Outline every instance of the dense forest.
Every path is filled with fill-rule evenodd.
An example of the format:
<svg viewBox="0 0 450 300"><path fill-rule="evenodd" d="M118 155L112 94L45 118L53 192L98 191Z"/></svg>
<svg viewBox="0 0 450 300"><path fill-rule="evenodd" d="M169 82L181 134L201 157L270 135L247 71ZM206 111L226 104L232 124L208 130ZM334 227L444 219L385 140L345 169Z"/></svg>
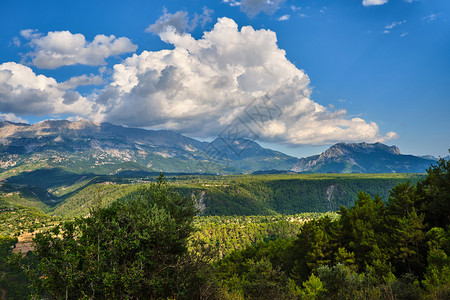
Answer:
<svg viewBox="0 0 450 300"><path fill-rule="evenodd" d="M337 211L341 205L348 207L353 205L359 191L365 191L373 196L378 195L387 201L389 190L397 184L410 180L415 182L423 176L416 174L296 174L289 175L281 174L276 175L230 176L225 180L200 183L195 184L189 183L182 184L177 189L181 194L186 195L192 194L199 195L204 191L203 202L205 209L202 214L209 215L255 215L294 214L309 212L318 212Z"/></svg>
<svg viewBox="0 0 450 300"><path fill-rule="evenodd" d="M410 180L413 184L423 177L423 174L284 174L220 176L166 174L166 179L177 192L184 196L194 196L202 202L201 215L209 216L298 214L309 212L318 212L337 211L341 205L348 207L353 206L359 191L363 190L373 196L378 195L385 201L389 196L389 190L396 185ZM67 218L86 216L98 197L105 206L122 198L150 182L155 182L157 176L133 177L109 176L86 177L79 175L73 178L65 173L61 174L52 170L41 170L39 174L33 174L34 177L24 176L23 180L8 179L6 183L0 184L0 198L11 207L18 205L33 207L52 216ZM45 178L60 178L53 184L45 183Z"/></svg>
<svg viewBox="0 0 450 300"><path fill-rule="evenodd" d="M360 191L349 207L341 206L336 214L314 214L259 216L223 216L197 217L205 203L197 197L187 196L166 182L162 174L155 183L140 186L107 207L100 197L95 197L87 215L49 226L35 233L34 250L25 255L12 253L17 237L1 237L0 284L3 295L9 299L22 299L26 297L57 299L288 299L450 299L450 162L442 159L434 166L430 167L425 178L399 183L390 192L385 201L379 196ZM234 188L237 193L252 190L255 194L257 187L248 183ZM270 188L262 185L258 193L270 193ZM232 185L223 184L220 188L229 189Z"/></svg>

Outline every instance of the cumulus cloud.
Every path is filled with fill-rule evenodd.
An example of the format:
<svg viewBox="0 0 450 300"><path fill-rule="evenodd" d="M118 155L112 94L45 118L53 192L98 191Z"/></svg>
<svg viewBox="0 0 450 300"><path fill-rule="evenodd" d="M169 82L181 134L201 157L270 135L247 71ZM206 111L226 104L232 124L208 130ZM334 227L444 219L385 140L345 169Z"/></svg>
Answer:
<svg viewBox="0 0 450 300"><path fill-rule="evenodd" d="M36 39L40 38L42 35L37 29L25 29L20 31L21 36L25 37L24 38L29 40Z"/></svg>
<svg viewBox="0 0 450 300"><path fill-rule="evenodd" d="M380 141L395 137L394 132L382 137L376 123L348 116L345 110L331 110L311 100L310 80L308 76L289 61L284 50L278 47L276 34L269 30L256 30L250 26L245 26L240 29L232 19L220 18L211 31L204 32L202 39L196 39L186 32L180 33L175 27L170 27L160 34L161 38L174 46L174 50L144 51L139 55L135 54L119 64L115 65L111 83L95 96L96 106L95 117L96 121L107 121L131 126L172 129L198 137L215 137L225 128L243 114L244 109L256 99L267 96L283 113L274 119L268 119L255 126L249 120L243 121L264 141L279 142L298 145L305 144L327 144L339 141Z"/></svg>
<svg viewBox="0 0 450 300"><path fill-rule="evenodd" d="M363 2L362 2L364 6L371 6L378 5L382 5L388 2L388 0L363 0Z"/></svg>
<svg viewBox="0 0 450 300"><path fill-rule="evenodd" d="M247 15L252 17L262 12L267 13L265 14L271 15L280 8L281 4L286 0L240 0L242 1L234 0L223 0L223 2L227 3L231 6L240 6L241 11L245 12Z"/></svg>
<svg viewBox="0 0 450 300"><path fill-rule="evenodd" d="M145 31L150 33L159 34L162 32L166 31L169 27L174 29L176 33L180 34L191 31L200 24L203 28L208 22L212 22L211 15L214 12L206 7L203 7L203 11L200 15L196 13L191 20L187 11L179 11L172 14L170 13L164 7L163 15L153 24L147 27Z"/></svg>
<svg viewBox="0 0 450 300"><path fill-rule="evenodd" d="M68 31L61 31L49 32L44 36L35 30L28 29L21 31L21 35L26 39L30 40L29 45L34 50L25 57L30 59L30 63L39 68L52 69L68 65L82 64L87 65L102 65L106 64L105 58L118 55L125 53L133 52L138 48L128 38L124 37L117 38L113 35L108 36L104 35L95 35L93 42L88 42L83 34L73 34Z"/></svg>
<svg viewBox="0 0 450 300"><path fill-rule="evenodd" d="M74 91L68 91L66 86L60 84L53 78L42 75L36 75L31 68L14 62L8 62L0 65L0 111L7 114L23 115L32 114L36 115L67 114L80 114L86 116L92 114L92 104L78 93Z"/></svg>
<svg viewBox="0 0 450 300"><path fill-rule="evenodd" d="M72 77L68 80L59 84L60 87L64 89L74 89L79 86L96 85L101 85L103 81L101 77L97 75L91 74L89 76L85 74L82 74L84 75Z"/></svg>

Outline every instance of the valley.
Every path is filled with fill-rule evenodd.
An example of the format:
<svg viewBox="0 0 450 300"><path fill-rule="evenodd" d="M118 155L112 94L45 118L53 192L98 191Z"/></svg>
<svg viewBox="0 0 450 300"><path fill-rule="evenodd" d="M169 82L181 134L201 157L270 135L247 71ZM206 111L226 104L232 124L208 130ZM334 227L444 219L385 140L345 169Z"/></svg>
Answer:
<svg viewBox="0 0 450 300"><path fill-rule="evenodd" d="M432 205L420 206L432 189L421 190L421 186L447 173L445 160L438 160L439 167L430 167L437 159L401 154L397 147L378 143L336 144L319 155L298 159L264 147L249 139L215 140L210 143L200 142L170 131L151 131L93 122L47 121L32 125L3 122L0 127L0 246L4 254L0 259L0 269L7 276L0 279L0 288L8 295L24 296L36 291L45 296L49 285L54 292L64 286L55 275L40 277L39 272L68 274L67 264L73 261L80 268L73 271L81 278L93 271L100 282L104 274L85 266L99 265L97 261L86 262L96 256L105 260L105 264L124 259L109 275L126 266L120 273L136 270L126 265L130 255L148 270L138 276L148 277L143 289L152 285L154 278L194 284L180 289L198 296L210 288L216 298L228 297L239 299L250 297L261 298L260 289L267 289L276 298L298 298L321 295L334 296L334 291L309 287L317 282L331 288L334 281L325 274L342 274L341 281L354 280L355 284L345 295L369 294L376 298L380 297L378 290L382 287L397 295L401 295L396 286L404 283L407 293L420 293L410 278L403 280L406 264L399 256L418 258L409 240L420 242L421 249L426 249L425 242L433 241L433 229L427 227L436 213L443 214ZM115 282L121 287L112 292L104 283L96 283L110 293L128 292L130 274ZM414 265L422 281L421 294L430 292L428 275L416 261ZM175 258L174 273L162 274L169 246ZM78 290L65 286L75 298L83 297ZM430 264L444 279L447 270ZM150 267L155 259L161 259L162 268ZM415 208L409 213L409 204L426 213L417 216ZM373 288L365 286L365 278L372 278ZM442 249L448 239L443 238L436 245ZM212 147L221 154L212 156L208 149ZM441 281L436 286L445 290L447 283ZM11 260L15 260L22 270L11 266ZM143 253L152 258L141 261ZM369 240L376 246L364 247ZM80 279L78 286L83 286L86 279ZM38 273L23 273L26 268ZM368 261L372 269L363 269ZM388 257L380 262L379 254ZM386 276L393 278L389 283L384 280Z"/></svg>

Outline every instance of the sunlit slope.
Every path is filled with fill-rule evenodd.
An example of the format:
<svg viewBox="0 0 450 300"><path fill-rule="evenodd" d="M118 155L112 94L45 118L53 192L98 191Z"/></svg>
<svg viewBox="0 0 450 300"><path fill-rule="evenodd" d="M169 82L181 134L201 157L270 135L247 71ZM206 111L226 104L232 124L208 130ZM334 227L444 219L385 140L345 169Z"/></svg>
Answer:
<svg viewBox="0 0 450 300"><path fill-rule="evenodd" d="M169 182L175 190L189 197L195 196L203 208L203 215L257 215L294 214L306 212L324 212L338 210L341 205L349 207L353 204L359 191L363 190L373 195L379 194L386 201L388 197L390 189L399 183L410 180L414 182L421 178L422 174L294 174L281 174L279 175L259 175L217 176L168 176ZM101 205L107 205L118 198L127 197L137 189L142 183L130 184L119 184L109 181L110 182L92 184L72 194L53 208L52 214L64 217L69 217L86 215L92 207L101 201Z"/></svg>

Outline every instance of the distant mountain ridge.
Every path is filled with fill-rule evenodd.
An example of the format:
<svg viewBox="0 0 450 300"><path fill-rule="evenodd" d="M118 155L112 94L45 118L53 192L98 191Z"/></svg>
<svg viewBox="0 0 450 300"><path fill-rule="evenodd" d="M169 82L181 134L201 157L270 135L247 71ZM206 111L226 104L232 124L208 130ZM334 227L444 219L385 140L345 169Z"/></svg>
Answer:
<svg viewBox="0 0 450 300"><path fill-rule="evenodd" d="M374 143L372 144L363 142L361 143L339 143L332 146L327 150L321 154L299 159L299 161L295 164L291 170L295 172L320 173L423 173L436 160L427 158L410 155L405 155L401 154L399 148L395 146L390 146L380 143Z"/></svg>
<svg viewBox="0 0 450 300"><path fill-rule="evenodd" d="M29 165L39 161L50 167L62 167L77 172L90 172L113 175L125 170L199 173L250 173L254 171L276 169L289 170L298 159L280 152L264 148L255 142L247 139L228 140L217 139L210 143L199 141L169 130L150 130L125 127L108 123L97 123L88 121L46 120L33 125L9 122L0 122L0 169L8 169L22 165ZM206 150L213 147L220 151L220 155L214 155Z"/></svg>
<svg viewBox="0 0 450 300"><path fill-rule="evenodd" d="M200 141L169 130L150 130L125 127L108 123L97 123L89 121L47 120L33 125L5 121L0 123L0 172L9 170L22 166L27 170L42 168L63 168L72 172L112 175L127 171L148 172L172 172L222 174L269 173L284 173L289 172L312 173L423 173L437 159L431 156L402 155L396 146L390 146L380 143L337 143L321 154L299 159L261 146L253 140L243 138L233 139L217 138L210 143Z"/></svg>

